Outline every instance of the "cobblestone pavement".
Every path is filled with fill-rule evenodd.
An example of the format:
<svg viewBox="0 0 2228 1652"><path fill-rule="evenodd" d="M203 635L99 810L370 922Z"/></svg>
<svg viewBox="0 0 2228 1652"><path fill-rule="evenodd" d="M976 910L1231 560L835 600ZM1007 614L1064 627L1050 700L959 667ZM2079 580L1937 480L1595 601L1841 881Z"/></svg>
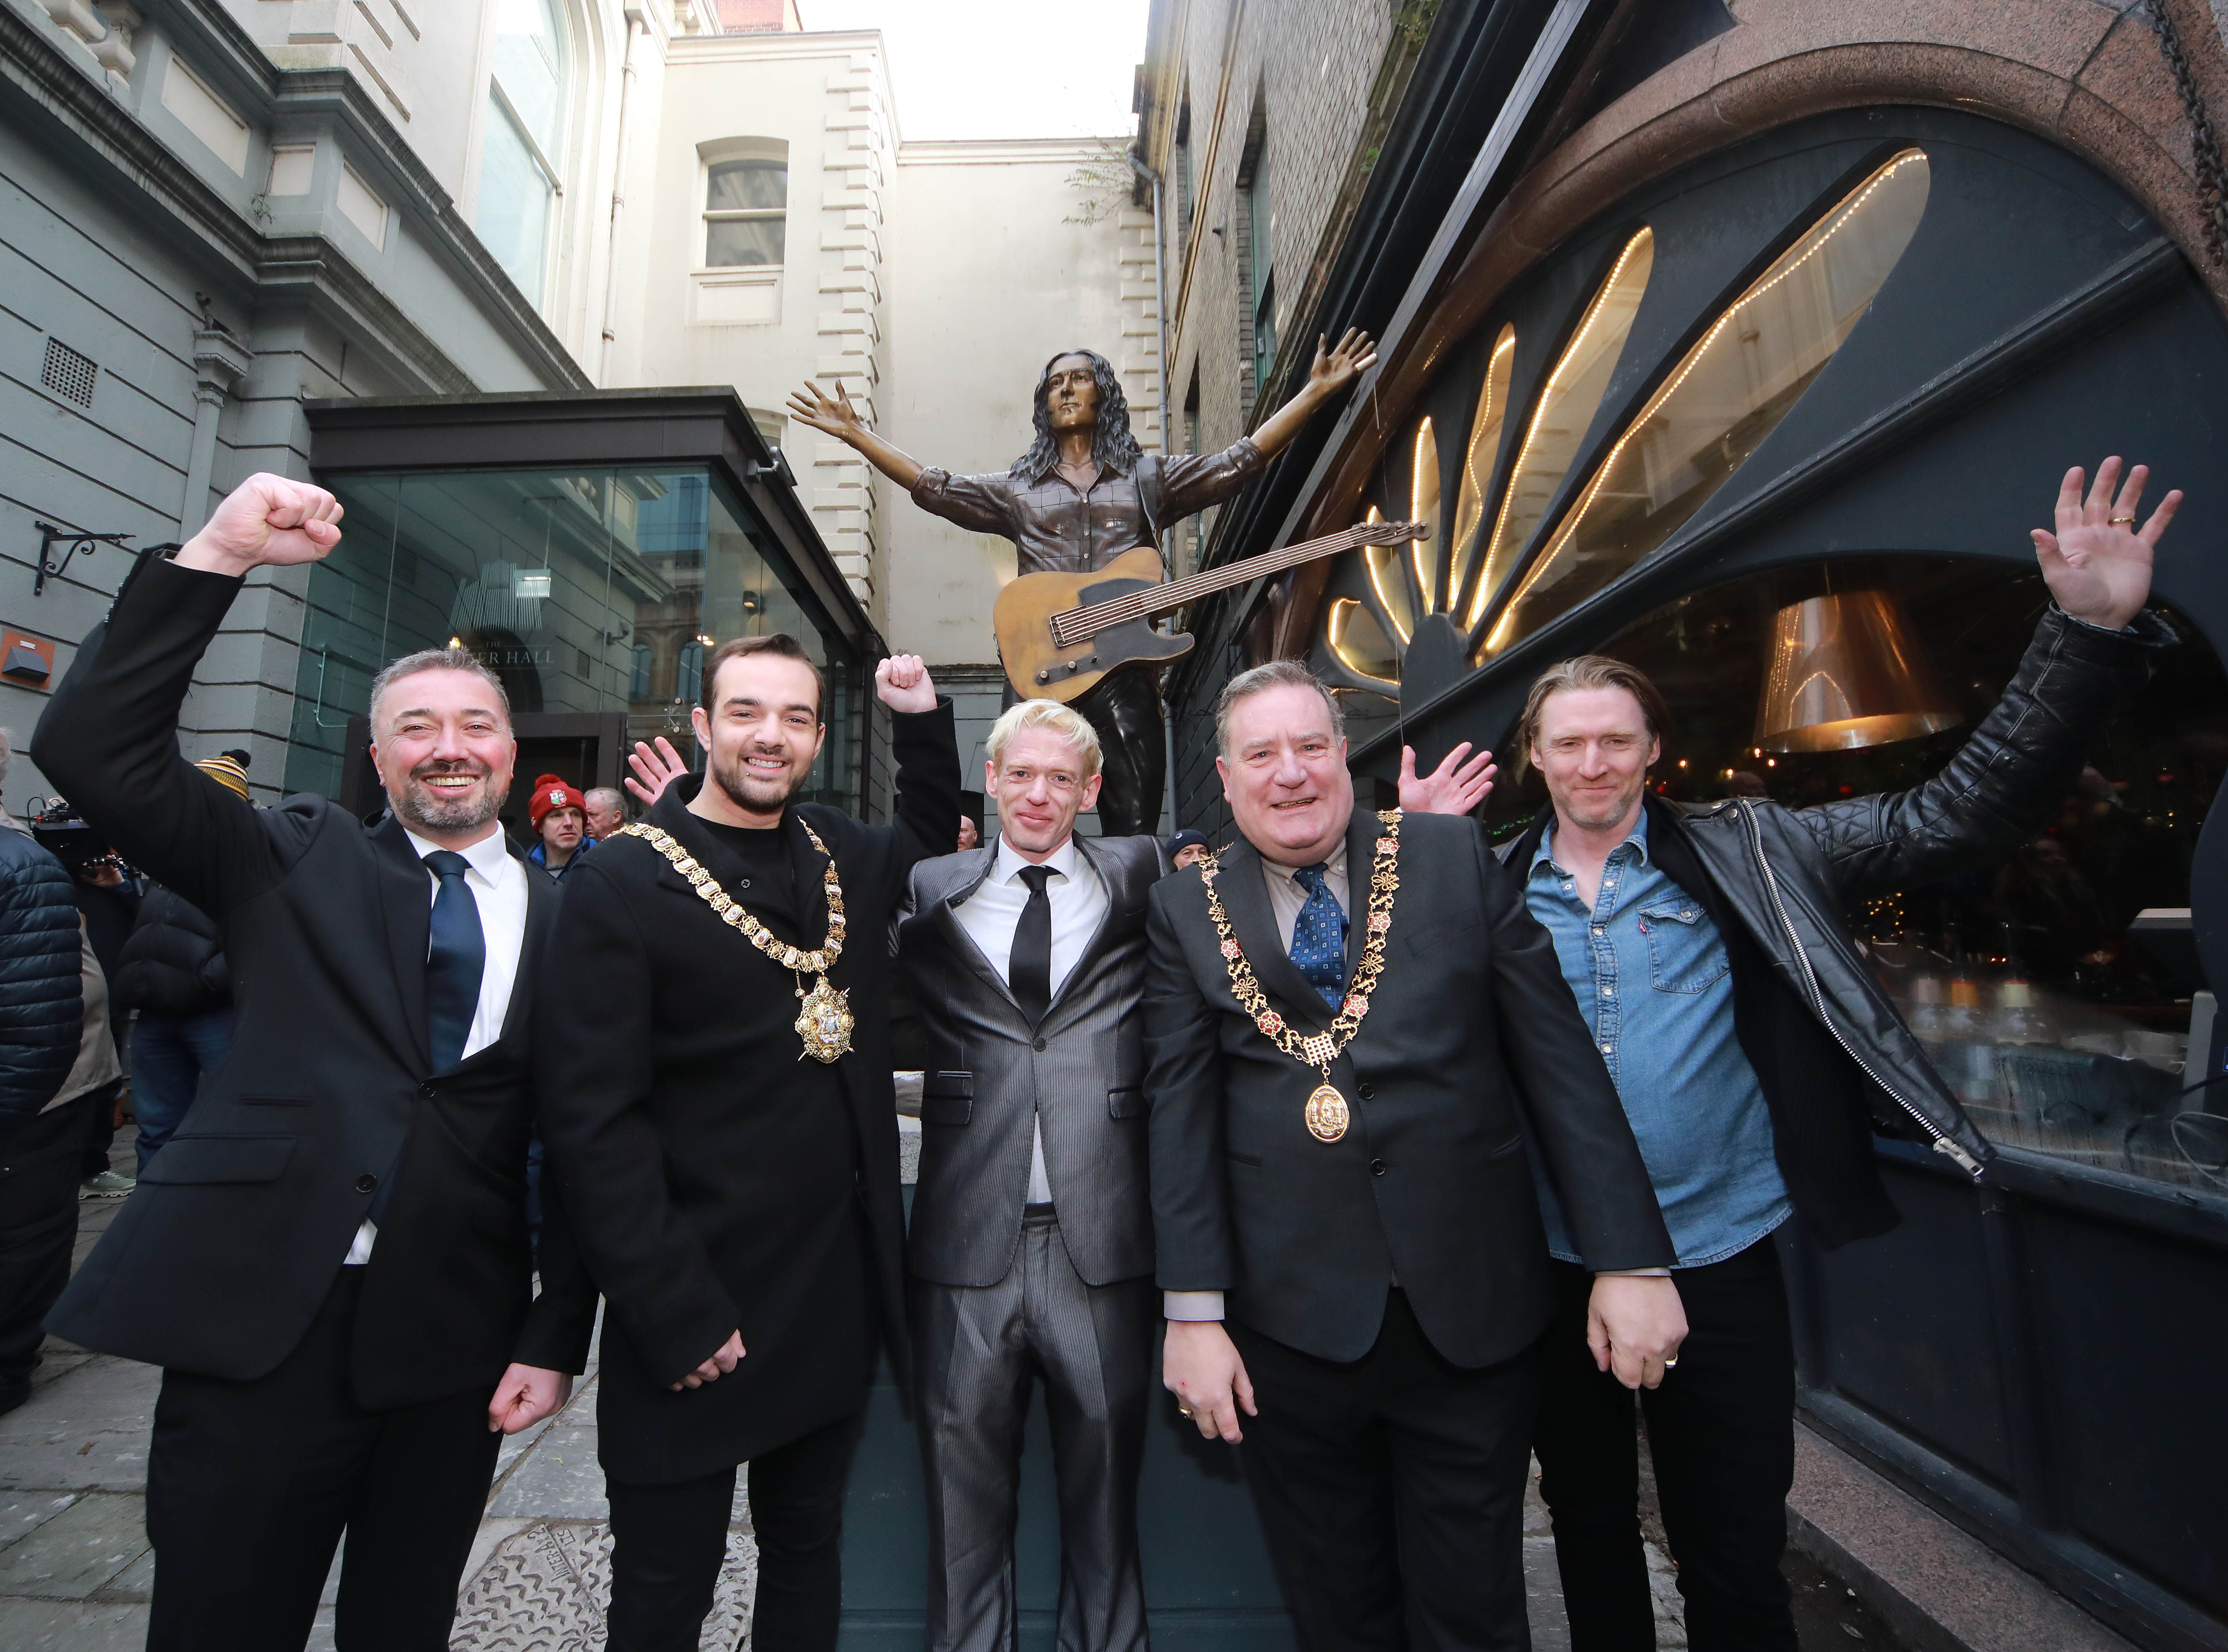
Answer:
<svg viewBox="0 0 2228 1652"><path fill-rule="evenodd" d="M144 1642L154 1561L144 1530L146 1451L159 1374L153 1367L86 1352L49 1338L32 1399L0 1419L0 1645L13 1652L136 1652ZM592 1368L564 1412L505 1442L485 1517L467 1572L451 1645L456 1652L600 1652L611 1546L602 1476L596 1461L595 1386ZM1568 1643L1546 1516L1534 1486L1526 1508L1525 1559L1535 1649L1567 1652ZM705 1649L738 1647L746 1626L756 1558L739 1486L727 1562L701 1644ZM1649 1552L1659 1608L1658 1652L1687 1646L1668 1564L1652 1544ZM78 1263L119 1207L118 1201L81 1201ZM310 1647L330 1649L336 1563ZM131 1158L128 1125L116 1143L112 1161L129 1173Z"/></svg>

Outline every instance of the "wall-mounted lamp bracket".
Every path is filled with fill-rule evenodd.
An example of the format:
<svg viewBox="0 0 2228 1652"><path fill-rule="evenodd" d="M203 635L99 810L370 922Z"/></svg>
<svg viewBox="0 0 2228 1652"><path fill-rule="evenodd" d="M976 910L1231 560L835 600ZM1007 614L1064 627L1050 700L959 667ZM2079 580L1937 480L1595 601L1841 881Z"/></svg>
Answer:
<svg viewBox="0 0 2228 1652"><path fill-rule="evenodd" d="M124 549L134 535L121 533L97 534L58 528L42 520L34 524L41 531L42 543L34 587L34 597L42 594L44 584L49 577L60 577L79 553L91 551L96 545L104 544ZM65 542L68 545L58 562L50 558L54 545Z"/></svg>

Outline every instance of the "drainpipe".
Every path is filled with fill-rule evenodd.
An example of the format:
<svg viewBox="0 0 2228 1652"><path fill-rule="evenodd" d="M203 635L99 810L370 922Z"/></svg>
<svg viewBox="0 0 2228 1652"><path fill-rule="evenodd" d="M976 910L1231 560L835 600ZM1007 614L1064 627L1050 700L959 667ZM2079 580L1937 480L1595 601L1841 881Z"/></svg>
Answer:
<svg viewBox="0 0 2228 1652"><path fill-rule="evenodd" d="M619 247L632 94L637 79L634 54L637 38L644 27L640 11L629 8L614 159L614 183L609 221L605 284L606 291L597 383L599 387L608 385L611 349L616 336L618 258Z"/></svg>
<svg viewBox="0 0 2228 1652"><path fill-rule="evenodd" d="M1135 172L1152 187L1158 350L1157 354L1160 407L1162 419L1162 454L1163 460L1174 451L1174 412L1170 398L1169 336L1169 295L1167 288L1163 222L1164 182L1162 175L1148 166L1142 157L1142 138L1128 150L1128 158ZM1161 826L1165 829L1175 819L1176 797L1175 787L1177 771L1171 723L1163 716L1164 780ZM1165 561L1168 550L1164 544L1161 548Z"/></svg>

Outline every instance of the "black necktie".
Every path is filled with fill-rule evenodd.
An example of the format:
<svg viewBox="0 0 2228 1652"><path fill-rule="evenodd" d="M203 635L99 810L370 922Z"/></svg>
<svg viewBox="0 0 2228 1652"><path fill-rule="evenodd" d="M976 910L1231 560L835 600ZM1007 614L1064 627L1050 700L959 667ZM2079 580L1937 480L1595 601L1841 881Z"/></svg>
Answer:
<svg viewBox="0 0 2228 1652"><path fill-rule="evenodd" d="M456 1066L462 1059L477 1012L485 963L485 943L477 900L464 881L470 862L455 852L437 849L423 857L425 864L439 880L431 913L430 942L426 969L427 1026L432 1072L439 1073Z"/></svg>
<svg viewBox="0 0 2228 1652"><path fill-rule="evenodd" d="M1009 957L1008 981L1013 995L1033 1026L1042 1020L1051 1000L1051 916L1047 885L1053 868L1040 865L1021 867L1019 874L1031 892L1015 932Z"/></svg>

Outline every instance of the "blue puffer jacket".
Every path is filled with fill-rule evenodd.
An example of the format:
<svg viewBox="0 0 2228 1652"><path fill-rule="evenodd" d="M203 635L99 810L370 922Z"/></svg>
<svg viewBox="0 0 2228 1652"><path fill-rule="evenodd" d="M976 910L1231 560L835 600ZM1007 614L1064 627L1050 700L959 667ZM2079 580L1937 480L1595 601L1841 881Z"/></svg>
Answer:
<svg viewBox="0 0 2228 1652"><path fill-rule="evenodd" d="M78 912L69 877L58 860L24 833L0 827L0 1130L34 1116L53 1098L70 1072L79 1050L84 1015Z"/></svg>

